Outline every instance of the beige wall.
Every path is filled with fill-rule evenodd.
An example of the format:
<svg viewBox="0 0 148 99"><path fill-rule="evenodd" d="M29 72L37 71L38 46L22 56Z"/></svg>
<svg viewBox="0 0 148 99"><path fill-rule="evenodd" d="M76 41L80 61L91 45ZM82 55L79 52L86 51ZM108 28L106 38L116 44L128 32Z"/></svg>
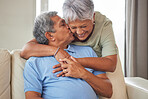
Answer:
<svg viewBox="0 0 148 99"><path fill-rule="evenodd" d="M33 23L35 16L35 0L0 0L0 48L5 48L11 50L15 49L19 49L29 40L33 37L32 34Z"/></svg>

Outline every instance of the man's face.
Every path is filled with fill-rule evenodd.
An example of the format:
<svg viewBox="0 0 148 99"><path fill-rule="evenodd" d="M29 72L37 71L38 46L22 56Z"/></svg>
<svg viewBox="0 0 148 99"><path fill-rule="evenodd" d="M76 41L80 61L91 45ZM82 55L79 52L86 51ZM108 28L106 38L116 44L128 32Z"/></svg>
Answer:
<svg viewBox="0 0 148 99"><path fill-rule="evenodd" d="M51 19L54 23L55 34L54 32L53 34L54 36L56 40L57 45L58 44L68 44L72 41L74 40L73 34L72 34L68 28L68 26L65 22L65 20L56 15L57 16L51 17Z"/></svg>

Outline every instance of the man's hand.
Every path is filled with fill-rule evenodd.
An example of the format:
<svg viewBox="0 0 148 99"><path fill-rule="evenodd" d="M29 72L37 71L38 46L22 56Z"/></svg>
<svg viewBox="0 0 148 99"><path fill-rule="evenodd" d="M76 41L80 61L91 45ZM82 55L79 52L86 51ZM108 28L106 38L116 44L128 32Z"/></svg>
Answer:
<svg viewBox="0 0 148 99"><path fill-rule="evenodd" d="M68 58L69 60L70 56L65 50L61 49L60 48L55 56L56 60L59 61L59 59Z"/></svg>
<svg viewBox="0 0 148 99"><path fill-rule="evenodd" d="M79 63L76 61L76 59L71 56L70 59L64 58L65 59L60 59L60 63L63 70L64 76L78 78L83 78L84 75L85 77L85 75L88 71Z"/></svg>
<svg viewBox="0 0 148 99"><path fill-rule="evenodd" d="M59 50L55 56L56 60L59 62L60 62L59 59L64 59L65 58L69 59L70 57L70 56L65 50L61 49L59 49ZM52 67L56 70L53 70L53 73L55 73L59 71L62 71L62 72L57 75L57 77L64 76L64 72L62 70L63 70L61 66L61 64L58 64ZM58 69L55 69L56 68Z"/></svg>

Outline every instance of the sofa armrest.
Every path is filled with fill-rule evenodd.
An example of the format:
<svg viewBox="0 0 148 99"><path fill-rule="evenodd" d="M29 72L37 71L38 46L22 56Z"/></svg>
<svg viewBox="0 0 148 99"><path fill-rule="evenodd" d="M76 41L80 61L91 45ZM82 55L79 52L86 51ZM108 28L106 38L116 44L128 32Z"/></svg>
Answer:
<svg viewBox="0 0 148 99"><path fill-rule="evenodd" d="M125 77L125 81L127 89L127 92L129 99L148 99L148 80L138 77Z"/></svg>

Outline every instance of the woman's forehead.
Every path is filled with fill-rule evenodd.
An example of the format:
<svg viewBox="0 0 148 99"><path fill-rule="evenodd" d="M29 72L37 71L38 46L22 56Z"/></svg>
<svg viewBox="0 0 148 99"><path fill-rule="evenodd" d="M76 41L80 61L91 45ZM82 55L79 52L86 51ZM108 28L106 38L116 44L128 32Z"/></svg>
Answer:
<svg viewBox="0 0 148 99"><path fill-rule="evenodd" d="M84 20L75 19L77 20L73 21L69 21L68 24L71 25L78 25L79 24L80 25L87 24L93 20L88 19Z"/></svg>

